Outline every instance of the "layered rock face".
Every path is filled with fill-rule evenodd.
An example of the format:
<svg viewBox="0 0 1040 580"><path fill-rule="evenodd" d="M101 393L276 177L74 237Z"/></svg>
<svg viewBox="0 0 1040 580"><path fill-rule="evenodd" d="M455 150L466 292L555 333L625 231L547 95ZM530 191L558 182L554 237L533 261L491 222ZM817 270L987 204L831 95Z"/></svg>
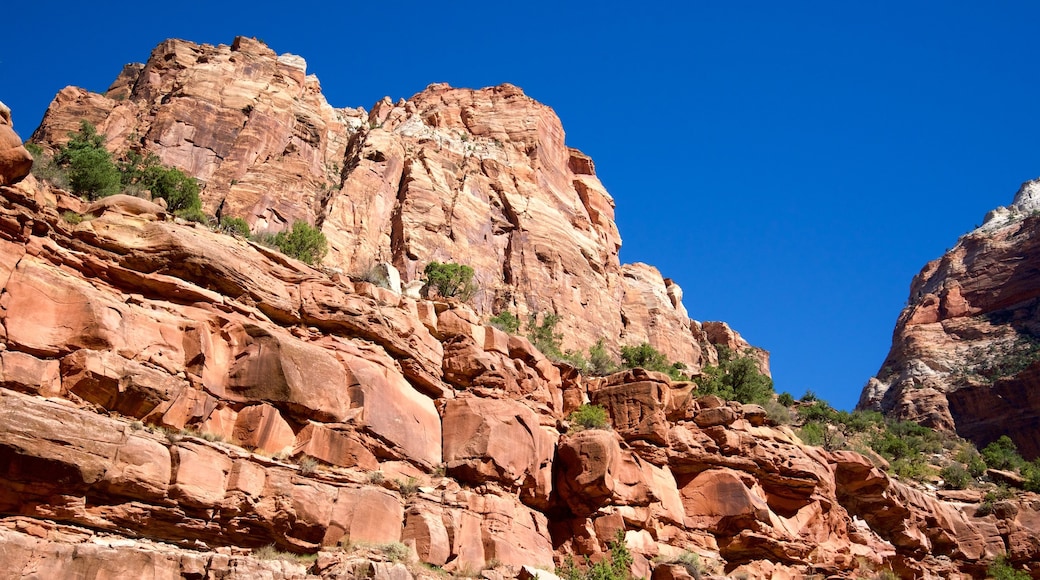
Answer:
<svg viewBox="0 0 1040 580"><path fill-rule="evenodd" d="M892 348L877 376L869 381L861 396L859 407L877 409L891 416L917 421L930 426L954 431L982 446L1007 433L1027 458L1040 457L1040 434L1035 427L1040 421L1040 253L1040 181L1024 183L1011 206L991 212L981 227L961 237L957 244L941 258L930 263L912 280L909 302L897 321Z"/></svg>
<svg viewBox="0 0 1040 580"><path fill-rule="evenodd" d="M239 38L230 46L209 46L174 40L158 45L145 65L128 65L103 96L72 87L60 91L32 140L53 149L85 118L95 124L116 153L130 149L156 154L164 163L182 169L202 181L205 209L213 215L243 217L255 232L278 232L299 219L320 226L331 246L323 265L356 276L365 276L377 263L392 262L406 285L419 279L429 261L452 261L473 266L479 291L471 303L482 318L507 310L526 321L529 315L559 314L565 349L586 349L602 337L610 350L647 341L670 358L694 370L717 361L717 352L700 324L689 318L681 302L682 290L651 266L619 264L620 235L614 221L614 201L597 178L592 159L565 145L563 127L554 112L509 84L475 91L435 84L406 101L376 103L372 110L331 108L302 57L277 54L255 39ZM739 348L753 351L768 370L767 354L739 340Z"/></svg>
<svg viewBox="0 0 1040 580"><path fill-rule="evenodd" d="M759 578L858 577L887 567L908 578L970 577L1007 548L1017 564L1038 561L1036 496L1031 494L986 517L974 517L975 501L948 504L885 477L861 455L803 446L789 429L772 424L761 407L697 396L695 385L637 369L593 379L548 360L525 340L482 324L469 306L402 297L394 292L309 267L255 244L171 218L156 204L123 195L88 204L29 179L0 190L0 346L0 578L46 577L397 578L434 577L423 568L395 560L402 542L408 558L466 576L481 570L495 578L542 576L569 555L600 560L619 531L634 557L632 573L645 577L681 577L682 567L664 563L688 550L699 554L709 571ZM584 401L605 407L613 429L580 431L567 424L568 414ZM260 548L268 546L317 558L259 558ZM721 324L705 331L725 336Z"/></svg>

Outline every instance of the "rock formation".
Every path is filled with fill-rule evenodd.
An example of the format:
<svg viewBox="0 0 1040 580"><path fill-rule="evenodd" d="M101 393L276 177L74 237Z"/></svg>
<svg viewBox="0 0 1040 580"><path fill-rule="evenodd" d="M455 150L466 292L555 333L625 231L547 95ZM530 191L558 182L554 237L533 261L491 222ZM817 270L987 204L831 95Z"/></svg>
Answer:
<svg viewBox="0 0 1040 580"><path fill-rule="evenodd" d="M761 578L864 577L886 570L917 578L972 578L1005 550L1019 566L1040 560L1038 497L1029 493L986 515L976 515L977 496L946 502L888 477L861 455L805 446L789 428L773 423L764 408L698 395L695 384L638 368L596 378L549 359L527 340L486 325L480 309L504 301L518 312L584 312L563 329L571 344L582 344L596 323L621 339L668 341L672 357L710 363L719 345L741 349L747 344L724 324L689 321L678 289L646 265L619 266L611 204L583 155L565 148L555 114L508 86L469 92L436 85L403 104L382 103L344 140L320 124L350 126L351 114L325 107L298 57L276 57L257 42L241 39L232 47L202 47L172 40L159 46L148 65L128 67L105 97L66 88L35 136L53 147L78 110L114 140L139 126L140 146L207 178L206 207L246 217L259 230L304 218L321 224L335 250L324 267L311 267L256 243L178 219L149 201L120 194L90 204L30 177L0 189L0 541L0 577L433 578L417 561L462 576L544 578L567 558L601 560L620 533L637 577L685 577L676 557L698 553L708 572ZM388 259L411 282L423 260L464 257L482 274L487 294L475 305L410 297L344 274L365 259ZM288 185L315 183L311 172L342 146L341 180L321 198L289 193ZM612 429L579 429L567 417L587 401L606 409ZM242 137L255 112L268 128ZM219 181L237 166L241 182Z"/></svg>
<svg viewBox="0 0 1040 580"><path fill-rule="evenodd" d="M28 174L32 166L33 158L23 146L21 140L14 131L11 122L10 110L0 101L0 185L12 184L18 182Z"/></svg>
<svg viewBox="0 0 1040 580"><path fill-rule="evenodd" d="M565 145L562 124L554 112L509 84L475 91L435 84L406 101L381 100L367 113L362 109L335 109L328 104L301 57L277 54L257 40L240 37L230 46L212 46L172 40L159 44L145 65L128 65L103 96L70 86L58 94L32 140L52 150L86 119L96 125L113 151L135 150L156 155L164 164L180 168L202 182L204 206L211 215L243 217L255 232L277 232L299 219L321 227L331 246L323 266L364 278L379 263L392 263L405 285L420 278L427 263L452 261L473 266L479 291L471 303L482 318L507 310L523 320L548 313L559 314L565 349L585 350L602 337L615 355L620 347L648 341L671 360L682 362L693 371L717 361L717 352L698 323L687 317L680 288L648 264L621 265L617 254L622 241L614 221L614 202L596 176L592 159ZM739 347L754 352L768 370L767 354L740 340Z"/></svg>
<svg viewBox="0 0 1040 580"><path fill-rule="evenodd" d="M1040 289L1040 215L1040 181L1024 183L1011 206L992 211L981 226L965 235L941 258L927 264L911 283L910 298L896 324L891 351L876 377L871 379L862 393L859 407L878 409L893 417L918 421L930 426L954 431L981 447L1007 433L1027 459L1040 456L1040 434L1035 427L1040 421Z"/></svg>

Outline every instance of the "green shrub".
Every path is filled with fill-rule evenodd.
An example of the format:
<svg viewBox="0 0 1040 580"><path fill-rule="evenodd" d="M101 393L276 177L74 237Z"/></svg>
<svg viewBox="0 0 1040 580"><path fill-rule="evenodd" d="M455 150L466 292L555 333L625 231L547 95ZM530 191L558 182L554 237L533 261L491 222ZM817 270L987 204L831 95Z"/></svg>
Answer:
<svg viewBox="0 0 1040 580"><path fill-rule="evenodd" d="M476 288L472 280L474 271L471 267L454 263L441 263L434 261L425 266L424 275L425 288L428 293L430 288L436 289L438 295L446 298L453 297L465 301L470 299L475 292Z"/></svg>
<svg viewBox="0 0 1040 580"><path fill-rule="evenodd" d="M1002 435L998 440L989 444L982 450L981 454L988 468L1003 470L1012 470L1021 468L1025 462L1022 457L1018 454L1016 444L1006 435Z"/></svg>
<svg viewBox="0 0 1040 580"><path fill-rule="evenodd" d="M779 402L774 400L766 400L761 404L766 411L767 416L775 425L788 425L792 423L793 419L790 409Z"/></svg>
<svg viewBox="0 0 1040 580"><path fill-rule="evenodd" d="M407 498L413 495L418 491L420 486L417 478L411 476L404 480L400 479L394 479L399 491L403 497Z"/></svg>
<svg viewBox="0 0 1040 580"><path fill-rule="evenodd" d="M838 411L838 420L844 425L846 433L859 433L864 432L876 426L884 425L884 418L882 414L876 411L867 411L857 410L850 413L843 411Z"/></svg>
<svg viewBox="0 0 1040 580"><path fill-rule="evenodd" d="M121 182L119 170L112 160L111 155L104 146L104 136L98 134L95 127L86 120L81 120L80 131L76 133L69 133L70 141L60 148L54 160L57 165L67 169L69 185L73 193L84 196L90 200L94 200L119 193Z"/></svg>
<svg viewBox="0 0 1040 580"><path fill-rule="evenodd" d="M557 359L558 362L562 362L568 364L584 374L588 374L590 371L590 366L582 351L568 350Z"/></svg>
<svg viewBox="0 0 1040 580"><path fill-rule="evenodd" d="M589 348L589 372L594 375L599 376L604 376L617 371L617 364L605 347L604 339L600 338L593 346Z"/></svg>
<svg viewBox="0 0 1040 580"><path fill-rule="evenodd" d="M986 464L982 457L971 444L967 444L966 446L959 450L955 456L955 460L967 466L967 470L972 478L978 478L984 475L987 468Z"/></svg>
<svg viewBox="0 0 1040 580"><path fill-rule="evenodd" d="M274 236L273 243L281 252L309 264L313 264L320 261L325 255L327 251L327 241L323 233L317 228L310 225L303 221L296 221L290 231L282 231Z"/></svg>
<svg viewBox="0 0 1040 580"><path fill-rule="evenodd" d="M930 474L935 472L929 470L927 462L923 456L919 454L898 458L890 464L892 472L905 479L922 480Z"/></svg>
<svg viewBox="0 0 1040 580"><path fill-rule="evenodd" d="M814 421L833 424L838 423L839 415L829 404L823 401L816 401L811 404L800 407L797 411L799 418L804 421Z"/></svg>
<svg viewBox="0 0 1040 580"><path fill-rule="evenodd" d="M537 323L537 314L531 314L528 319L527 330L527 337L534 347L550 358L557 359L561 358L563 354L560 348L562 341L563 335L555 330L560 318L556 313L546 313L542 318L542 323Z"/></svg>
<svg viewBox="0 0 1040 580"><path fill-rule="evenodd" d="M161 198L166 200L168 211L175 212L197 210L201 210L202 205L200 200L198 183L195 179L188 176L178 169L161 167L150 168L145 177L145 183L150 190L153 198Z"/></svg>
<svg viewBox="0 0 1040 580"><path fill-rule="evenodd" d="M806 445L817 446L824 445L826 426L818 422L808 422L803 425L799 431L799 436Z"/></svg>
<svg viewBox="0 0 1040 580"><path fill-rule="evenodd" d="M178 210L173 214L188 221L204 224L205 225L209 224L210 217L205 214L200 207L192 207Z"/></svg>
<svg viewBox="0 0 1040 580"><path fill-rule="evenodd" d="M733 359L727 351L721 351L719 366L707 366L702 369L701 375L695 378L698 385L698 392L702 394L714 394L727 400L734 400L744 403L754 403L761 404L771 399L774 393L772 379L758 371L757 364L752 358L745 356Z"/></svg>
<svg viewBox="0 0 1040 580"><path fill-rule="evenodd" d="M228 216L221 216L218 227L221 232L230 235L238 235L249 239L251 232L248 222L241 218Z"/></svg>
<svg viewBox="0 0 1040 580"><path fill-rule="evenodd" d="M910 421L891 421L885 424L885 428L873 434L868 441L871 448L890 462L896 460L916 457L923 453L936 453L943 449L942 436L931 429Z"/></svg>
<svg viewBox="0 0 1040 580"><path fill-rule="evenodd" d="M700 580L702 576L702 567L700 557L698 554L686 550L671 559L660 559L664 563L682 566L691 577L695 580ZM660 557L654 559L657 561Z"/></svg>
<svg viewBox="0 0 1040 580"><path fill-rule="evenodd" d="M777 400L780 404L786 407L790 407L795 403L795 399L790 393L785 391L779 394Z"/></svg>
<svg viewBox="0 0 1040 580"><path fill-rule="evenodd" d="M801 402L805 403L814 402L818 400L818 398L814 391L810 390L806 390L806 391L800 399Z"/></svg>
<svg viewBox="0 0 1040 580"><path fill-rule="evenodd" d="M1006 554L997 557L995 561L987 568L987 575L997 580L1030 580L1031 576L1028 572L1020 570L1016 570L1007 560Z"/></svg>
<svg viewBox="0 0 1040 580"><path fill-rule="evenodd" d="M489 324L498 329L510 334L515 334L519 331L520 325L520 321L518 317L507 311L503 311L489 319Z"/></svg>
<svg viewBox="0 0 1040 580"><path fill-rule="evenodd" d="M588 404L584 404L569 415L568 421L573 424L579 426L583 429L608 429L608 419L606 410L602 406Z"/></svg>
<svg viewBox="0 0 1040 580"><path fill-rule="evenodd" d="M158 157L152 154L143 157L139 151L129 150L118 164L122 185L128 189L149 190L153 199L160 198L166 200L168 212L175 213L186 210L201 209L201 201L199 197L199 187L196 180L188 176L178 169L163 166Z"/></svg>
<svg viewBox="0 0 1040 580"><path fill-rule="evenodd" d="M665 355L654 348L648 342L644 342L637 346L622 346L620 352L623 366L627 368L641 368L655 371L664 372L662 369L670 368L671 366Z"/></svg>
<svg viewBox="0 0 1040 580"><path fill-rule="evenodd" d="M944 481L944 486L949 489L966 489L971 482L972 478L965 467L958 463L954 463L945 467L940 470L940 476Z"/></svg>
<svg viewBox="0 0 1040 580"><path fill-rule="evenodd" d="M557 570L557 575L565 580L631 580L630 570L633 562L632 556L625 544L623 530L619 530L614 540L608 543L609 557L592 564L586 556L584 569L579 568L569 556L562 567Z"/></svg>
<svg viewBox="0 0 1040 580"><path fill-rule="evenodd" d="M23 144L33 157L33 162L31 173L37 180L49 182L54 186L60 188L65 189L69 188L68 171L57 163L52 156L48 154L38 145L34 143L28 142Z"/></svg>
<svg viewBox="0 0 1040 580"><path fill-rule="evenodd" d="M1025 490L1035 492L1040 492L1040 458L1036 458L1033 462L1025 463L1021 469L1021 473L1025 479L1024 488Z"/></svg>

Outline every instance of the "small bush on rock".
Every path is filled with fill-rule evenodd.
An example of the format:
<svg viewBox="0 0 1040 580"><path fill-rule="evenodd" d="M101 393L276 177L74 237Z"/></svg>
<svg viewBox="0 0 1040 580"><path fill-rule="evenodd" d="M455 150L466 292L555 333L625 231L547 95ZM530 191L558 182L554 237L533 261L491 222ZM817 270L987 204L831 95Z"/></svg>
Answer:
<svg viewBox="0 0 1040 580"><path fill-rule="evenodd" d="M560 319L556 313L546 313L542 318L542 322L538 323L536 314L530 314L527 329L527 337L534 347L550 358L557 359L562 358L563 354L560 349L563 335L556 332L556 326Z"/></svg>
<svg viewBox="0 0 1040 580"><path fill-rule="evenodd" d="M588 404L584 404L569 415L568 421L573 424L579 426L583 429L604 429L608 428L608 419L606 410L602 406Z"/></svg>
<svg viewBox="0 0 1040 580"><path fill-rule="evenodd" d="M120 172L112 160L111 155L104 145L104 136L97 133L96 128L88 121L82 120L79 133L69 133L70 141L60 148L54 160L57 165L67 169L69 185L73 193L84 196L90 200L94 200L119 193L121 184Z"/></svg>
<svg viewBox="0 0 1040 580"><path fill-rule="evenodd" d="M503 311L489 319L489 324L498 329L510 334L515 334L519 331L520 325L520 321L518 317L507 311Z"/></svg>
<svg viewBox="0 0 1040 580"><path fill-rule="evenodd" d="M238 235L248 239L251 232L248 222L241 218L226 216L222 216L218 227L221 232L230 235Z"/></svg>
<svg viewBox="0 0 1040 580"><path fill-rule="evenodd" d="M312 265L320 261L327 252L327 240L323 233L317 228L302 221L296 221L290 231L282 231L274 236L273 243L281 252Z"/></svg>
<svg viewBox="0 0 1040 580"><path fill-rule="evenodd" d="M696 378L699 394L714 394L726 400L734 400L744 403L754 403L761 404L773 398L773 381L769 376L760 373L754 360L748 356L733 358L732 354L725 349L721 349L719 355L720 361L718 366L707 366L702 369L701 375Z"/></svg>
<svg viewBox="0 0 1040 580"><path fill-rule="evenodd" d="M474 270L469 266L452 263L440 263L435 261L428 264L424 270L424 289L428 293L431 288L436 290L438 296L449 298L457 298L463 301L469 300L475 292L476 288L473 282Z"/></svg>

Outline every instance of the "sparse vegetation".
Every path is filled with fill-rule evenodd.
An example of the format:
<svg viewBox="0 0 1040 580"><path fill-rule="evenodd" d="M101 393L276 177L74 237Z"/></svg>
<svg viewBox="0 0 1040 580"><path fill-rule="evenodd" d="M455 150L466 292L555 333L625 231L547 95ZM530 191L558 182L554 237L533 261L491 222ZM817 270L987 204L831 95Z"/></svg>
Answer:
<svg viewBox="0 0 1040 580"><path fill-rule="evenodd" d="M279 232L270 239L271 243L283 253L312 265L320 261L327 252L327 240L323 233L317 228L299 220L294 222L291 230Z"/></svg>
<svg viewBox="0 0 1040 580"><path fill-rule="evenodd" d="M592 564L586 556L584 568L579 567L572 558L568 557L563 566L557 570L557 575L566 580L630 580L633 558L625 543L625 535L623 530L619 530L614 540L608 543L610 557Z"/></svg>
<svg viewBox="0 0 1040 580"><path fill-rule="evenodd" d="M568 415L568 420L572 425L576 425L582 429L608 429L609 423L606 410L602 406L588 404L584 404Z"/></svg>
<svg viewBox="0 0 1040 580"><path fill-rule="evenodd" d="M700 580L702 572L702 567L699 555L689 551L685 550L675 557L666 561L666 563L679 565L683 566L689 575L696 580Z"/></svg>
<svg viewBox="0 0 1040 580"><path fill-rule="evenodd" d="M315 458L308 456L303 456L299 461L300 473L304 475L311 475L318 471L319 463Z"/></svg>
<svg viewBox="0 0 1040 580"><path fill-rule="evenodd" d="M980 517L988 515L994 512L995 507L998 502L1003 501L1010 498L1012 494L1006 487L1002 486L987 492L984 496L975 513L976 517Z"/></svg>
<svg viewBox="0 0 1040 580"><path fill-rule="evenodd" d="M588 369L591 374L598 376L605 376L617 371L618 366L617 364L606 348L604 340L601 337L593 346L589 348Z"/></svg>
<svg viewBox="0 0 1040 580"><path fill-rule="evenodd" d="M33 157L33 165L31 171L32 175L37 179L41 181L46 181L59 188L66 189L69 187L67 171L55 162L53 156L49 155L38 145L34 143L28 142L23 144Z"/></svg>
<svg viewBox="0 0 1040 580"><path fill-rule="evenodd" d="M944 486L949 489L966 489L970 483L972 478L967 469L959 463L953 463L940 470L940 476L944 482Z"/></svg>
<svg viewBox="0 0 1040 580"><path fill-rule="evenodd" d="M1031 576L1027 571L1015 569L1007 560L1006 554L997 557L993 563L987 569L987 575L997 580L1030 580Z"/></svg>
<svg viewBox="0 0 1040 580"><path fill-rule="evenodd" d="M242 218L227 216L222 216L219 222L218 229L223 233L230 235L238 235L248 239L251 233L249 224Z"/></svg>
<svg viewBox="0 0 1040 580"><path fill-rule="evenodd" d="M392 543L380 544L378 548L387 558L391 562L399 562L407 559L410 553L410 549L404 544L400 542L394 542Z"/></svg>
<svg viewBox="0 0 1040 580"><path fill-rule="evenodd" d="M665 355L657 350L646 341L637 346L621 346L621 352L622 366L626 368L637 368L664 373L674 380L685 380L685 376L681 371L680 363L670 363Z"/></svg>
<svg viewBox="0 0 1040 580"><path fill-rule="evenodd" d="M698 385L698 394L714 394L726 400L735 400L744 403L763 403L773 397L773 383L771 378L759 372L756 362L749 356L742 356L734 358L728 350L723 348L719 353L719 366L707 366L702 369L701 375L695 378Z"/></svg>
<svg viewBox="0 0 1040 580"><path fill-rule="evenodd" d="M415 494L419 488L419 481L414 477L409 477L405 480L395 479L395 482L402 497L407 498Z"/></svg>
<svg viewBox="0 0 1040 580"><path fill-rule="evenodd" d="M489 319L489 324L498 329L510 334L515 334L519 331L520 325L520 321L518 317L507 311L502 311Z"/></svg>
<svg viewBox="0 0 1040 580"><path fill-rule="evenodd" d="M430 289L435 289L438 296L446 298L456 298L463 301L468 301L475 293L476 287L473 282L474 270L469 266L452 263L440 263L435 261L428 263L424 270L424 289L427 294Z"/></svg>
<svg viewBox="0 0 1040 580"><path fill-rule="evenodd" d="M91 214L81 214L71 211L66 211L61 214L62 219L66 222L72 225L76 225L85 221L88 221L96 217Z"/></svg>
<svg viewBox="0 0 1040 580"><path fill-rule="evenodd" d="M201 203L198 182L178 169L163 166L153 153L143 157L139 152L130 150L118 164L122 186L128 191L150 191L152 199L161 198L166 201L168 211L175 214L185 213L190 216L197 212L201 214Z"/></svg>
<svg viewBox="0 0 1040 580"><path fill-rule="evenodd" d="M547 313L542 316L542 322L539 324L537 314L531 314L528 319L527 330L527 337L534 347L550 358L560 359L563 354L560 349L563 337L562 333L556 332L556 326L560 319L556 313Z"/></svg>
<svg viewBox="0 0 1040 580"><path fill-rule="evenodd" d="M254 558L265 560L283 560L292 561L303 564L312 564L317 558L317 554L300 554L279 550L274 544L270 544L253 550L252 554Z"/></svg>
<svg viewBox="0 0 1040 580"><path fill-rule="evenodd" d="M67 171L69 185L73 193L93 200L119 193L121 182L120 172L112 160L111 155L104 146L104 136L97 133L96 128L86 120L82 120L78 132L69 134L70 140L59 148L54 158L55 164Z"/></svg>

